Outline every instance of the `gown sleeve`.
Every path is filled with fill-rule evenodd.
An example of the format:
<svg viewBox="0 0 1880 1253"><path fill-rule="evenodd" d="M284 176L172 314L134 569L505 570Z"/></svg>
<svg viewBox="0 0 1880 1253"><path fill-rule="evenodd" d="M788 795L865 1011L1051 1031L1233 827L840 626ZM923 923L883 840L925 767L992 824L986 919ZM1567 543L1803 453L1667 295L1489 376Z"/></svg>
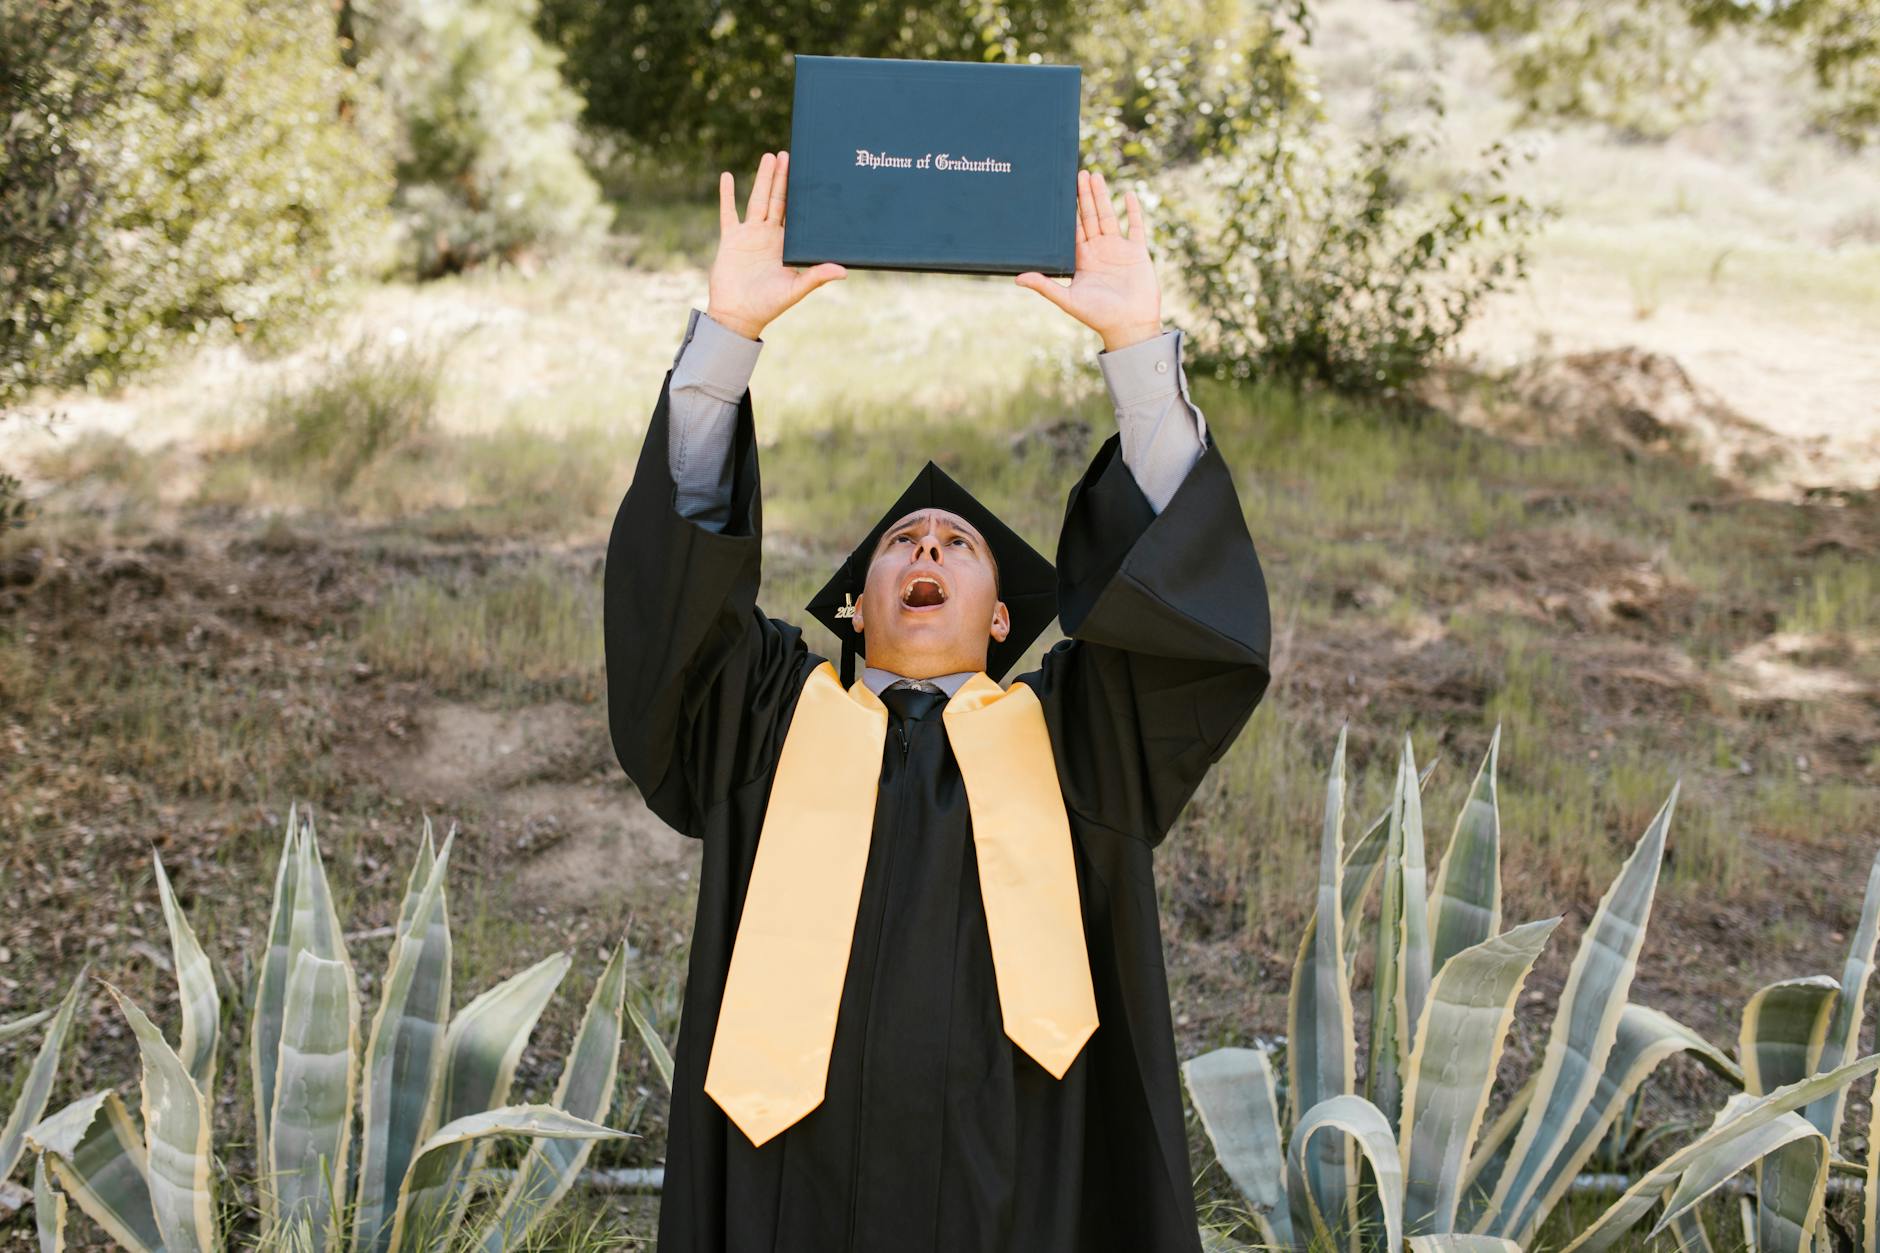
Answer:
<svg viewBox="0 0 1880 1253"><path fill-rule="evenodd" d="M1223 755L1269 687L1270 608L1263 574L1229 470L1212 440L1158 514L1121 457L1119 436L1105 443L1070 497L1057 555L1060 621L1068 638L1046 653L1039 670L1019 678L1035 688L1044 706L1067 808L1094 825L1158 845L1212 763Z"/></svg>
<svg viewBox="0 0 1880 1253"><path fill-rule="evenodd" d="M669 459L671 370L667 371L634 475L613 522L605 563L603 606L609 726L616 757L656 815L683 834L703 838L710 814L738 788L772 769L802 683L820 659L809 652L797 627L765 616L756 604L761 572L761 497L750 393L742 393L730 448L731 486L728 516L720 530L681 515Z"/></svg>

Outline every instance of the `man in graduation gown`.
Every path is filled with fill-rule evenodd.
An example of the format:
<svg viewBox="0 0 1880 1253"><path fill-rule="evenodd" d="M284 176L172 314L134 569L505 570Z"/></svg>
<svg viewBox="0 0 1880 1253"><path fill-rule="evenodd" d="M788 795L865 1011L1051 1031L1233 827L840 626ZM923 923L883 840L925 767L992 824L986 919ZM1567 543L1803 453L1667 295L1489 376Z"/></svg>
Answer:
<svg viewBox="0 0 1880 1253"><path fill-rule="evenodd" d="M1016 277L1103 336L1101 363L1120 424L1070 494L1054 568L930 463L809 607L867 662L853 685L807 648L799 629L758 609L762 539L757 443L749 381L765 324L843 268L827 264L798 273L781 265L788 154L765 154L740 221L729 172L720 177L721 238L705 317L693 310L611 535L604 581L610 729L617 756L655 814L702 845L699 894L675 1064L659 1241L661 1253L1185 1253L1199 1248L1151 856L1211 764L1224 753L1268 687L1267 591L1228 470L1186 392L1178 331L1164 331L1140 207L1130 193L1124 231L1101 179L1080 173L1076 275L1068 288L1035 273ZM1055 614L1068 638L1005 688L1001 678Z"/></svg>

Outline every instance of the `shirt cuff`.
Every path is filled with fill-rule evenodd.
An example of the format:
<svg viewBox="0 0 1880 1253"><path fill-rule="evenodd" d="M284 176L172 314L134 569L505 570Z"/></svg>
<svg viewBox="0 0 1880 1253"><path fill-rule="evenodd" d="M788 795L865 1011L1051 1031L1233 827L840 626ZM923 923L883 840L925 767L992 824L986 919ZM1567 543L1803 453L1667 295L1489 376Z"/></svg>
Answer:
<svg viewBox="0 0 1880 1253"><path fill-rule="evenodd" d="M673 390L695 389L730 404L738 404L747 388L764 341L748 338L723 326L694 307L690 312L684 339L674 359Z"/></svg>
<svg viewBox="0 0 1880 1253"><path fill-rule="evenodd" d="M1190 398L1180 361L1181 331L1174 329L1147 341L1097 356L1113 401L1120 438L1122 458L1156 512L1164 508L1206 447L1207 435L1205 420Z"/></svg>

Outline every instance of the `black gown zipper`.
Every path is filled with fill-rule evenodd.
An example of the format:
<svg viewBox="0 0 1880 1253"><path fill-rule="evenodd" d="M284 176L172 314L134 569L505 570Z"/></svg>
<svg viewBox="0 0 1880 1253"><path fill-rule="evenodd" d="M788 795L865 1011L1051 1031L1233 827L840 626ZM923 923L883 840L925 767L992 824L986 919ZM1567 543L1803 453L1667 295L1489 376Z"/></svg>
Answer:
<svg viewBox="0 0 1880 1253"><path fill-rule="evenodd" d="M855 1253L863 1177L862 1150L866 1111L866 1085L869 1057L869 1026L871 1021L873 995L879 974L879 958L888 894L897 847L891 844L883 873L878 910L870 954L868 995L863 1005L860 1024L862 1035L860 1043L861 1061L858 1072L855 1130L853 1139L851 1212L844 1247L847 1253ZM894 822L889 831L897 831L901 828L909 791L907 771L897 771ZM896 717L893 721L901 746L904 763L908 756L910 737L904 723Z"/></svg>

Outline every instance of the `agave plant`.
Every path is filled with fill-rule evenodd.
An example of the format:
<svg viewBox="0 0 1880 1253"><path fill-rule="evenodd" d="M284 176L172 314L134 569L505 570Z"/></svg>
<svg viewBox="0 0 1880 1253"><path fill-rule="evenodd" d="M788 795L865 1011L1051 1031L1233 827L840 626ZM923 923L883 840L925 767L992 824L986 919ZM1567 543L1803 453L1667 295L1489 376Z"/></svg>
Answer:
<svg viewBox="0 0 1880 1253"><path fill-rule="evenodd" d="M0 1213L16 1211L31 1195L10 1180L26 1152L25 1131L41 1117L49 1100L63 1048L73 1020L84 975L82 970L56 1009L40 1011L0 1024L0 1046L22 1038L38 1027L50 1021L20 1093L4 1123L0 1123Z"/></svg>
<svg viewBox="0 0 1880 1253"><path fill-rule="evenodd" d="M1870 868L1860 921L1852 938L1839 981L1826 975L1787 979L1763 987L1749 999L1742 1014L1738 1045L1748 1092L1755 1096L1835 1068L1856 1049L1880 928L1880 856ZM1788 1197L1807 1198L1823 1175L1813 1162L1829 1158L1839 1142L1845 1110L1845 1089L1838 1089L1810 1103L1800 1114L1814 1135L1792 1122L1784 1124L1796 1137L1756 1165L1754 1193L1741 1198L1744 1231L1754 1233L1754 1247L1767 1250L1796 1246ZM1873 1151L1880 1127L1870 1123L1862 1221L1866 1253L1880 1249L1880 1223L1876 1216L1876 1193L1880 1186L1880 1152ZM1826 1233L1817 1225L1813 1238L1824 1241Z"/></svg>
<svg viewBox="0 0 1880 1253"><path fill-rule="evenodd" d="M625 945L616 946L597 982L550 1104L506 1105L521 1051L571 960L561 953L525 970L450 1013L452 948L444 886L454 830L438 849L428 820L400 910L382 993L360 1053L360 999L311 822L290 813L249 1029L263 1248L369 1252L443 1248L457 1242L492 1136L529 1136L527 1156L469 1244L485 1251L512 1247L569 1189L596 1140L624 1136L602 1125L611 1106L626 994ZM213 973L157 859L156 874L172 944L183 1018L176 1047L124 993L106 984L136 1038L142 1062L141 1120L135 1121L114 1089L94 1093L37 1124L25 1137L38 1156L34 1193L42 1251L61 1249L68 1196L126 1250L173 1253L224 1248L213 1191L212 1111L220 1006Z"/></svg>
<svg viewBox="0 0 1880 1253"><path fill-rule="evenodd" d="M1327 790L1316 907L1298 952L1289 998L1284 1109L1275 1067L1264 1050L1227 1047L1192 1059L1182 1067L1191 1096L1223 1168L1249 1203L1265 1247L1398 1250L1518 1249L1529 1243L1650 1074L1669 1056L1686 1052L1740 1088L1747 1078L1735 1061L1670 1016L1627 1000L1642 946L1678 790L1675 786L1602 899L1581 941L1537 1072L1483 1132L1491 1091L1521 987L1559 918L1501 929L1497 787L1498 728L1457 821L1434 885L1426 887L1419 772L1406 736L1389 811L1347 850L1344 843L1346 733L1340 730ZM1756 1164L1782 1172L1770 1230L1793 1226L1797 1243L1771 1238L1763 1250L1798 1249L1819 1226L1828 1155L1796 1110L1837 1098L1848 1083L1880 1066L1880 1054L1842 1065L1846 1049L1814 1055L1814 1069L1735 1096L1699 1136L1650 1170L1568 1247L1604 1250L1664 1201L1654 1233L1670 1230L1689 1247L1701 1247L1696 1205L1731 1176ZM1380 882L1365 1088L1360 1095L1350 975L1364 903Z"/></svg>

